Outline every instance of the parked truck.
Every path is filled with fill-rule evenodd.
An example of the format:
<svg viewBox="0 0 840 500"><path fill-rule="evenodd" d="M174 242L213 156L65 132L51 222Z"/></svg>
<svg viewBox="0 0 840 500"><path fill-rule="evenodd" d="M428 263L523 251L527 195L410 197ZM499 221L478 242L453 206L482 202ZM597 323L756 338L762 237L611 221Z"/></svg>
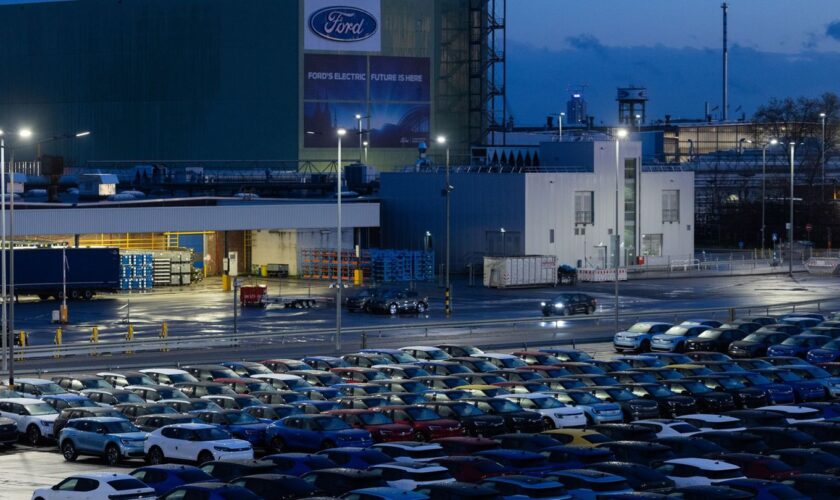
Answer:
<svg viewBox="0 0 840 500"><path fill-rule="evenodd" d="M90 299L98 292L113 292L119 289L120 266L119 249L112 248L16 248L14 252L14 277L15 295L36 295L43 300L63 297L63 291L66 286L67 296L71 299ZM10 255L7 250L6 261L10 269Z"/></svg>

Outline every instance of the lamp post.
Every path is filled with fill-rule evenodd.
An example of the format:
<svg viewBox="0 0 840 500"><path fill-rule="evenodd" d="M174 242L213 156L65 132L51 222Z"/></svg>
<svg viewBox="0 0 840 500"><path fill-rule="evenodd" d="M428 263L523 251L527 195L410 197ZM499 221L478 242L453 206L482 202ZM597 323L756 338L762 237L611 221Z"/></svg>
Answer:
<svg viewBox="0 0 840 500"><path fill-rule="evenodd" d="M621 176L620 159L620 143L622 139L626 138L628 133L626 129L620 129L616 131L615 150L615 165L616 169L615 186L615 207L614 252L614 299L615 305L614 328L617 333L619 329L619 275L620 255L619 251L621 239L619 228L620 180Z"/></svg>
<svg viewBox="0 0 840 500"><path fill-rule="evenodd" d="M369 142L365 140L364 142L363 140L364 154L364 163L367 164L368 160L368 148Z"/></svg>
<svg viewBox="0 0 840 500"><path fill-rule="evenodd" d="M826 176L825 153L825 144L826 140L825 136L826 116L826 112L822 112L819 114L821 121L822 130L821 143L821 168L822 172L821 195L821 201L825 202L824 190L825 192Z"/></svg>
<svg viewBox="0 0 840 500"><path fill-rule="evenodd" d="M636 114L635 117L637 125L637 131L640 132L641 130L641 125L642 117L640 114Z"/></svg>
<svg viewBox="0 0 840 500"><path fill-rule="evenodd" d="M450 199L452 188L450 181L450 151L447 144L446 149L445 176L445 185L443 193L445 197L445 293L445 299L444 310L447 317L451 315L451 305L450 268ZM446 137L440 134L436 139L437 144L442 146L446 145Z"/></svg>
<svg viewBox="0 0 840 500"><path fill-rule="evenodd" d="M789 226L788 230L789 254L789 275L792 279L793 249L793 234L794 212L794 166L795 142L791 141L789 144L790 150L790 190L789 213Z"/></svg>
<svg viewBox="0 0 840 500"><path fill-rule="evenodd" d="M762 257L763 259L766 238L765 231L766 233L765 214L766 192L766 152L768 145L778 145L778 140L774 138L767 143L763 144L762 149L762 195L761 218L761 245Z"/></svg>
<svg viewBox="0 0 840 500"><path fill-rule="evenodd" d="M342 192L341 169L341 154L342 138L346 133L346 129L340 128L336 131L338 140L337 147L337 162L336 166L337 180L336 188L337 190L337 242L336 246L337 252L337 271L338 279L337 283L338 287L336 302L336 327L335 348L338 352L341 348L341 309L343 281L342 278L342 225L341 216Z"/></svg>
<svg viewBox="0 0 840 500"><path fill-rule="evenodd" d="M563 118L565 117L565 113L561 112L559 113L558 114L558 142L562 142L563 141L562 130L562 126Z"/></svg>
<svg viewBox="0 0 840 500"><path fill-rule="evenodd" d="M506 229L503 227L499 229L501 230L500 231L502 242L502 257L506 257L505 238Z"/></svg>
<svg viewBox="0 0 840 500"><path fill-rule="evenodd" d="M365 163L367 160L367 141L364 141L364 131L362 125L362 120L366 118L370 119L370 116L365 116L358 113L354 115L357 120L359 145L359 158L361 162L363 147L364 149L364 153Z"/></svg>
<svg viewBox="0 0 840 500"><path fill-rule="evenodd" d="M7 345L8 340L7 321L7 279L6 274L7 270L6 261L6 219L5 215L6 209L6 197L5 192L6 188L5 163L5 133L0 129L0 178L2 181L0 183L0 230L2 234L2 254L0 254L1 264L0 272L2 275L2 285L0 285L3 299L2 304L2 366L4 372L8 372Z"/></svg>

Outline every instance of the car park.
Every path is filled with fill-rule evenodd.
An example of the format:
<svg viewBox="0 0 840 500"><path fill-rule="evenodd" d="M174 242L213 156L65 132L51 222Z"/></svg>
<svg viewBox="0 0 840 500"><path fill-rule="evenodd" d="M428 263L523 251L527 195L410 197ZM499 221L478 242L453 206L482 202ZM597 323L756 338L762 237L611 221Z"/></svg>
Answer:
<svg viewBox="0 0 840 500"><path fill-rule="evenodd" d="M155 500L157 496L154 489L128 474L108 472L93 472L91 473L77 474L66 478L50 488L40 488L35 490L32 496L33 500L60 500L82 498L96 499L101 498L130 498L134 500Z"/></svg>

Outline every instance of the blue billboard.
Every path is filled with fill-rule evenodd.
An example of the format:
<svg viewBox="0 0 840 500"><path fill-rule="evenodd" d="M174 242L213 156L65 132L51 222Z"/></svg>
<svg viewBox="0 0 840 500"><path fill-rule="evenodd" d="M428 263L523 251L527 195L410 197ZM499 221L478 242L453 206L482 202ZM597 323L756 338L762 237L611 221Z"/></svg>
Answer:
<svg viewBox="0 0 840 500"><path fill-rule="evenodd" d="M430 67L428 58L402 57L370 57L370 101L430 101L430 84L429 79Z"/></svg>
<svg viewBox="0 0 840 500"><path fill-rule="evenodd" d="M367 96L367 58L363 56L342 56L307 54L304 58L304 100L352 100L365 101Z"/></svg>

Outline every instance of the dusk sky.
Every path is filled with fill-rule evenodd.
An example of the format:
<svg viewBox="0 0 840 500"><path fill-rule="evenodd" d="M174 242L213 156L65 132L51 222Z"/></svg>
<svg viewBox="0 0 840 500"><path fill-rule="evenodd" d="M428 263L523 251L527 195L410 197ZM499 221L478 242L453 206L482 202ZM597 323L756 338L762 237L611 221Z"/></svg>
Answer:
<svg viewBox="0 0 840 500"><path fill-rule="evenodd" d="M702 117L705 101L713 108L721 104L721 0L653 0L635 1L609 0L509 0L507 22L508 50L508 104L517 124L538 124L544 122L546 114L563 110L570 86L584 85L590 113L596 116L596 123L615 121L615 88L633 83L649 88L649 115L653 120L669 113L676 117ZM756 107L771 98L803 95L814 97L826 92L840 93L840 0L733 0L729 4L730 85L730 118L752 113Z"/></svg>

